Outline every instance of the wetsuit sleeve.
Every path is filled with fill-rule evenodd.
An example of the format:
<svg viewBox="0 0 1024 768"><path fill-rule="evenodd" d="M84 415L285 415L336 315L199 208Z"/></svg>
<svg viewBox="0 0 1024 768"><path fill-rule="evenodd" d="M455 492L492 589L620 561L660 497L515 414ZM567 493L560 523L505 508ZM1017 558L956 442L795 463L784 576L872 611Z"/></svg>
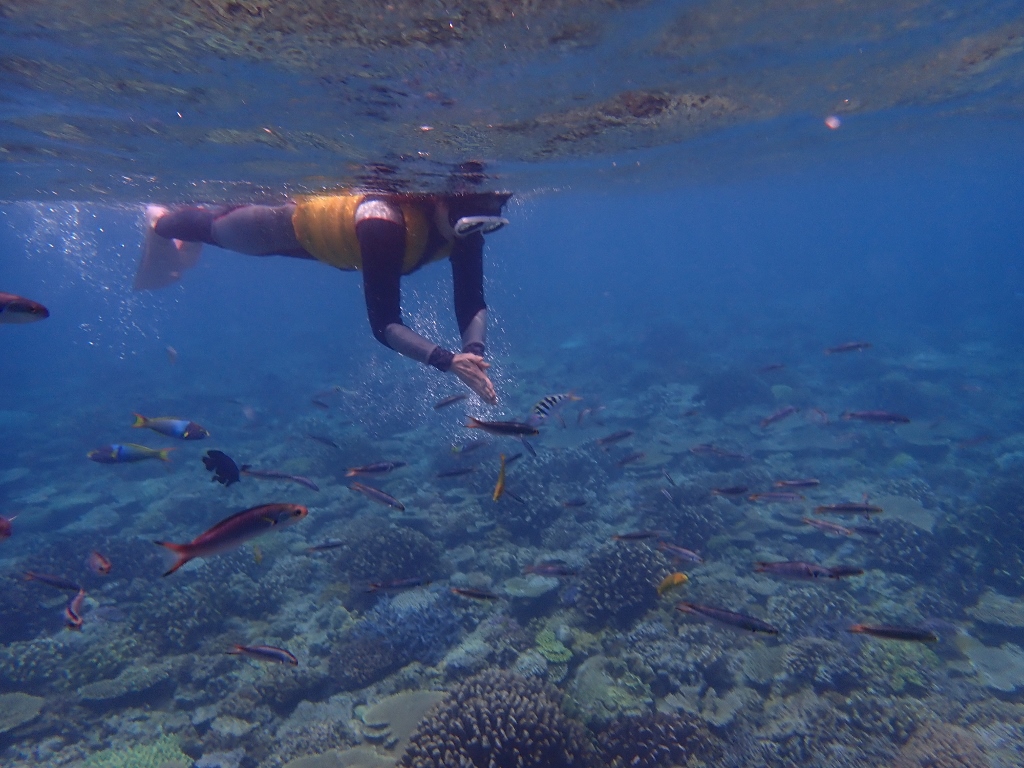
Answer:
<svg viewBox="0 0 1024 768"><path fill-rule="evenodd" d="M484 300L483 283L483 258L484 236L478 232L456 241L451 256L455 312L462 340L462 351L483 355L485 350L486 336L487 308Z"/></svg>
<svg viewBox="0 0 1024 768"><path fill-rule="evenodd" d="M383 344L406 356L447 372L451 366L453 354L417 334L402 323L400 304L400 285L405 244L405 231L403 226L392 221L376 218L368 218L356 224L356 236L359 241L363 271L364 294L370 326L375 338Z"/></svg>

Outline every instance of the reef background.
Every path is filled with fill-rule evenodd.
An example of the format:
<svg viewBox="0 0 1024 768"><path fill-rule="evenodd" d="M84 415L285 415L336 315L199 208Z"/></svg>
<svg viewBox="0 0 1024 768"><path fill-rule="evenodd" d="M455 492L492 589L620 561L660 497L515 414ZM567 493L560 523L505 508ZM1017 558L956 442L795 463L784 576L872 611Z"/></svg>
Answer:
<svg viewBox="0 0 1024 768"><path fill-rule="evenodd" d="M1020 479L1024 215L1019 145L962 119L904 152L864 152L858 162L664 190L620 183L599 192L524 193L509 207L510 227L487 238L487 291L493 312L489 351L502 401L498 410L470 402L436 413L431 406L458 386L380 348L367 332L358 277L299 261L245 258L210 249L180 285L151 296L129 292L142 225L141 207L16 203L2 208L0 286L44 302L53 317L34 326L0 326L0 514L16 515L14 536L0 544L1 761L13 765L281 765L318 754L326 765L397 761L414 765L466 710L450 705L476 690L492 721L527 720L513 703L535 701L545 746L608 765L631 764L628 744L686 744L685 754L653 751L642 765L1016 765L1024 751L1024 621ZM162 556L150 539L186 540L233 511L277 499L310 505L310 518L285 532L162 579ZM542 396L573 389L585 399L545 426L536 451L509 470L509 486L527 502L490 501L499 455L522 449L501 441L461 456L463 414L520 417ZM859 499L865 493L885 506L878 538L830 539L793 523L814 504ZM448 270L436 264L406 282L407 321L454 344ZM654 528L706 556L684 588L659 601L652 587L671 564L649 546L612 543L613 533ZM211 483L198 458L216 447L244 462L311 476L322 491L249 480L227 489ZM836 585L781 582L752 574L753 560L786 558L859 563L868 574ZM783 633L766 641L695 621L671 609L678 598L723 605L771 620ZM761 491L782 476L817 476L823 481L802 506L768 506L710 496L710 488L742 484ZM80 635L62 629L62 596L16 578L25 568L78 574L91 595ZM399 516L346 490L343 468L384 458L409 462L378 483L408 506ZM891 645L848 636L844 627L861 620L933 624L943 639L935 646ZM170 463L107 467L85 460L89 448L130 440L177 448ZM189 445L130 429L131 411L193 418L213 432L210 439ZM298 669L258 666L223 654L231 642L282 644L301 658ZM430 588L372 600L359 593L362 580L429 575ZM872 408L904 411L913 422L900 428L842 422L840 412ZM523 567L554 556L581 570L568 582L523 578ZM488 586L504 596L496 605L457 600L449 585ZM411 736L413 726L439 695L391 700L394 694L452 689L451 697ZM94 546L112 558L116 570L103 580L79 565ZM743 461L697 455L689 449L709 441L745 455ZM823 349L853 339L873 343L864 353L825 356ZM763 430L758 421L790 403L801 413ZM604 452L593 441L620 428L634 436ZM351 546L312 557L304 549L329 537ZM470 463L476 472L444 481L437 472ZM829 415L828 425L807 418L816 407ZM323 410L310 398L334 387ZM634 450L645 458L617 467Z"/></svg>

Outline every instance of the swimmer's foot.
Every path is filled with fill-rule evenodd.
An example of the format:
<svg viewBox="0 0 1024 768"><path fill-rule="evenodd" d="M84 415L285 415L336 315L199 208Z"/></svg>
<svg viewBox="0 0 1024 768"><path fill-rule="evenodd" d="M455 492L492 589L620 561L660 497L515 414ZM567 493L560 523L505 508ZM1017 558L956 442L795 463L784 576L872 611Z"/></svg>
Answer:
<svg viewBox="0 0 1024 768"><path fill-rule="evenodd" d="M453 228L456 237L463 238L468 236L476 232L481 232L487 234L497 231L509 223L507 219L497 216L466 216L458 219Z"/></svg>
<svg viewBox="0 0 1024 768"><path fill-rule="evenodd" d="M180 279L184 271L195 266L203 244L165 238L157 235L154 228L157 221L169 211L165 207L150 204L146 209L146 228L141 259L133 286L135 290L148 290L161 288L172 284Z"/></svg>

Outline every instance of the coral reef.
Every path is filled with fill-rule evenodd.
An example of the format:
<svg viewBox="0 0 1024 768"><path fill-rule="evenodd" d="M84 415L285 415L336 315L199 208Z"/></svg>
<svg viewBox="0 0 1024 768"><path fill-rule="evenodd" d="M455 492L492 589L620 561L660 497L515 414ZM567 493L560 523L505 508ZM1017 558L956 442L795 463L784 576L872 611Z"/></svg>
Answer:
<svg viewBox="0 0 1024 768"><path fill-rule="evenodd" d="M893 764L893 768L990 768L991 763L979 747L975 739L969 731L948 723L930 725L919 731L903 746Z"/></svg>
<svg viewBox="0 0 1024 768"><path fill-rule="evenodd" d="M866 562L869 567L880 568L889 571L919 577L923 574L935 573L941 570L945 553L935 536L917 526L900 519L881 519L875 523L882 533L870 548Z"/></svg>
<svg viewBox="0 0 1024 768"><path fill-rule="evenodd" d="M661 554L645 544L616 544L596 551L579 575L579 590L576 606L582 615L594 625L611 621L623 626L628 624L656 606L658 599L656 588L658 584L671 569L668 562Z"/></svg>
<svg viewBox="0 0 1024 768"><path fill-rule="evenodd" d="M331 677L335 680L342 691L357 690L379 680L401 666L401 659L390 646L381 643L380 637L364 636L356 636L351 633L337 644L330 660Z"/></svg>
<svg viewBox="0 0 1024 768"><path fill-rule="evenodd" d="M37 717L45 701L43 698L19 692L0 695L0 734L10 731L22 725L31 721Z"/></svg>
<svg viewBox="0 0 1024 768"><path fill-rule="evenodd" d="M468 607L455 601L448 592L413 590L382 600L350 629L334 649L331 658L331 676L341 682L343 691L360 688L415 660L430 664L438 662L450 647L458 643L464 632L464 619L469 613Z"/></svg>
<svg viewBox="0 0 1024 768"><path fill-rule="evenodd" d="M602 764L608 768L666 768L671 765L684 765L693 757L703 761L713 760L717 749L714 738L707 729L695 724L690 718L659 713L646 713L638 717L619 717L608 723L596 736Z"/></svg>
<svg viewBox="0 0 1024 768"><path fill-rule="evenodd" d="M598 654L587 659L577 669L569 688L571 696L567 706L568 710L592 728L599 728L617 717L641 714L650 710L654 703L652 692L646 682L637 672L646 673L641 669L636 669L636 663L631 666L621 659L611 658Z"/></svg>
<svg viewBox="0 0 1024 768"><path fill-rule="evenodd" d="M165 735L152 744L135 746L121 749L109 748L93 754L84 761L83 768L168 768L172 765L182 767L191 765L193 761L181 751L176 740L172 737Z"/></svg>
<svg viewBox="0 0 1024 768"><path fill-rule="evenodd" d="M346 578L352 581L369 581L376 582L417 577L436 579L446 575L451 571L442 560L440 548L426 536L420 532L404 526L391 526L367 525L360 523L355 525L347 538L346 545L338 549L338 560Z"/></svg>
<svg viewBox="0 0 1024 768"><path fill-rule="evenodd" d="M536 679L526 679L504 671L488 670L469 679L454 688L440 705L429 714L412 735L409 747L398 763L398 768L437 768L452 766L463 768L571 768L593 765L593 750L582 727L562 714L557 692Z"/></svg>
<svg viewBox="0 0 1024 768"><path fill-rule="evenodd" d="M554 663L567 663L572 657L572 651L559 640L551 629L544 629L537 633L536 640L537 651L549 662Z"/></svg>

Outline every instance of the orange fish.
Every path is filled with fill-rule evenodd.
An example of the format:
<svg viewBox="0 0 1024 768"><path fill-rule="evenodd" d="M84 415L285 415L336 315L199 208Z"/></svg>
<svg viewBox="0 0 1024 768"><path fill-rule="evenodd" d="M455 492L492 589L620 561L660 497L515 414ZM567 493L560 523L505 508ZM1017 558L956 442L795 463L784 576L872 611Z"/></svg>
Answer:
<svg viewBox="0 0 1024 768"><path fill-rule="evenodd" d="M80 630L83 624L83 620L81 616L85 593L84 589L79 589L78 593L71 599L65 609L65 616L67 628L73 630Z"/></svg>
<svg viewBox="0 0 1024 768"><path fill-rule="evenodd" d="M663 596L668 591L684 584L689 580L685 573L676 572L666 576L658 586L657 591L659 596Z"/></svg>
<svg viewBox="0 0 1024 768"><path fill-rule="evenodd" d="M95 573L99 575L106 575L110 573L112 569L112 564L110 560L97 551L92 551L87 560L88 567Z"/></svg>
<svg viewBox="0 0 1024 768"><path fill-rule="evenodd" d="M493 492L492 499L495 502L499 500L503 494L505 489L506 471L506 458L504 454L500 454L500 466L499 475Z"/></svg>

